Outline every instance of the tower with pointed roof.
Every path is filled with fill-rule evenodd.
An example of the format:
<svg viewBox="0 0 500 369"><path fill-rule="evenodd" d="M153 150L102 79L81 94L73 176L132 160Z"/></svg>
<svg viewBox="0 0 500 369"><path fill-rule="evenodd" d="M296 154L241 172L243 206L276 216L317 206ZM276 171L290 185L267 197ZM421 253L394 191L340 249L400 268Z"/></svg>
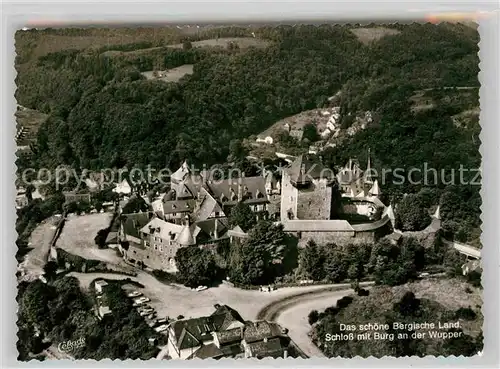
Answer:
<svg viewBox="0 0 500 369"><path fill-rule="evenodd" d="M367 166L364 177L364 183L369 186L371 186L373 183L371 164L370 148L368 148L368 155Z"/></svg>
<svg viewBox="0 0 500 369"><path fill-rule="evenodd" d="M176 172L171 175L171 182L177 184L185 180L188 175L189 177L190 171L187 161L186 159Z"/></svg>
<svg viewBox="0 0 500 369"><path fill-rule="evenodd" d="M184 223L176 241L181 246L191 246L196 244L196 242L194 238L190 227L189 216L186 216Z"/></svg>

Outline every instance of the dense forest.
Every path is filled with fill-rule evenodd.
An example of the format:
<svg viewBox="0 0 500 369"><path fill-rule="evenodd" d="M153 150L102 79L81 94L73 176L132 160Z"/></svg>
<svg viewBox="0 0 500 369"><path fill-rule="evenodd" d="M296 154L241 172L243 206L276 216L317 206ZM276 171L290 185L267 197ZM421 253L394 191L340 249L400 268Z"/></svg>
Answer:
<svg viewBox="0 0 500 369"><path fill-rule="evenodd" d="M148 337L162 339L161 335L148 326L143 319L132 306L132 302L126 296L120 285L121 281L117 282L110 281L110 287L105 297L113 313L110 317L100 320L96 316L93 306L97 303L95 294L83 294L78 281L75 277L50 278L48 283L37 281L29 283L24 282L19 286L17 300L19 304L18 337L17 347L19 353L18 360L27 361L34 358L41 359L41 356L35 356L51 345L52 342L64 342L70 340L86 339L85 345L71 353L76 359L141 359L146 360L154 357L158 352L157 348L149 344Z"/></svg>
<svg viewBox="0 0 500 369"><path fill-rule="evenodd" d="M118 167L150 164L155 167L175 166L186 157L199 164L211 164L223 162L227 156L230 141L257 133L279 119L304 110L318 107L344 86L362 86L363 90L349 102L351 110L361 103L365 108L379 109L385 112L381 130L386 135L379 145L387 144L392 133L411 137L416 133L411 121L402 126L396 122L406 121L405 100L415 89L448 86L478 86L477 39L460 32L462 26L415 24L400 27L401 34L388 36L371 45L361 44L348 26L284 26L262 29L258 36L272 41L269 47L226 50L213 48L173 49L162 47L130 55L106 56L102 48L87 50L65 50L41 56L37 61L19 66L16 97L21 105L52 115L41 129L36 147L37 159L40 165L72 164L86 168ZM170 68L186 64L194 64L194 73L177 84L146 80L140 72L154 69L159 63L159 68ZM392 150L395 158L408 147L405 141ZM413 117L414 122L424 119L440 120L440 116L431 111L432 117ZM447 122L441 122L442 129L434 127L432 133L445 129ZM444 132L442 140L447 140L448 132ZM114 49L127 50L123 45Z"/></svg>

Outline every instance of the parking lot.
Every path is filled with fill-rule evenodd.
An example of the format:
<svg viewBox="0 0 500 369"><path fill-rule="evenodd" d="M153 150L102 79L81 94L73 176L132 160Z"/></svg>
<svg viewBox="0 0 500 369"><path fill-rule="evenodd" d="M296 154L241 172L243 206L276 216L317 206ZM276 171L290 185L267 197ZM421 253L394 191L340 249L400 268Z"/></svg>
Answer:
<svg viewBox="0 0 500 369"><path fill-rule="evenodd" d="M91 282L97 278L125 280L127 278L140 283L146 287L140 288L131 285L124 288L128 291L137 290L150 300L147 304L155 310L158 317L169 317L175 319L180 315L186 318L192 318L213 314L215 304L226 304L238 311L245 320L257 320L257 313L265 306L274 301L300 293L326 288L326 285L281 288L271 292L263 292L256 290L243 290L224 284L201 291L196 291L184 286L175 284L164 284L146 272L137 270L137 277L130 277L118 274L102 273L81 273L73 272L68 275L79 279L82 288L88 288Z"/></svg>

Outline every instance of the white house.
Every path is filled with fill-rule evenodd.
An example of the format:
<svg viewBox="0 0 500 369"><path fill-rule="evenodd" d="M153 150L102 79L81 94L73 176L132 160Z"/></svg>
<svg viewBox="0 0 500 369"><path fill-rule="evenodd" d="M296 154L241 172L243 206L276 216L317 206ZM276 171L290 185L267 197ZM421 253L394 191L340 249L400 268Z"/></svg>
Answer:
<svg viewBox="0 0 500 369"><path fill-rule="evenodd" d="M271 136L267 136L264 138L260 138L262 137L257 138L256 141L258 143L272 144L273 144L273 138Z"/></svg>
<svg viewBox="0 0 500 369"><path fill-rule="evenodd" d="M109 315L112 313L111 309L107 306L100 306L98 310L99 319L105 318L103 317Z"/></svg>
<svg viewBox="0 0 500 369"><path fill-rule="evenodd" d="M326 138L331 135L332 131L328 128L325 129L325 130L320 133L320 135L323 139Z"/></svg>
<svg viewBox="0 0 500 369"><path fill-rule="evenodd" d="M95 287L96 293L101 294L102 294L105 288L108 284L107 282L103 280L100 280L95 282Z"/></svg>
<svg viewBox="0 0 500 369"><path fill-rule="evenodd" d="M127 195L131 194L132 190L132 188L129 182L125 179L118 184L116 186L113 190L113 192L120 194L123 194Z"/></svg>

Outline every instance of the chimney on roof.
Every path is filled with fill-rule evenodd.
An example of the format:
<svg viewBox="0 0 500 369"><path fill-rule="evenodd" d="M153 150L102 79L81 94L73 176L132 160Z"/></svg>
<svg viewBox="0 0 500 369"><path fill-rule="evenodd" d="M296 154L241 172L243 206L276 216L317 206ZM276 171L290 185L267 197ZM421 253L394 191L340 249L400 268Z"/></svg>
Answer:
<svg viewBox="0 0 500 369"><path fill-rule="evenodd" d="M240 179L240 183L238 185L238 200L239 202L242 201L243 195L243 187L241 181L241 177Z"/></svg>
<svg viewBox="0 0 500 369"><path fill-rule="evenodd" d="M214 239L218 239L218 221L219 220L215 219L214 230Z"/></svg>

